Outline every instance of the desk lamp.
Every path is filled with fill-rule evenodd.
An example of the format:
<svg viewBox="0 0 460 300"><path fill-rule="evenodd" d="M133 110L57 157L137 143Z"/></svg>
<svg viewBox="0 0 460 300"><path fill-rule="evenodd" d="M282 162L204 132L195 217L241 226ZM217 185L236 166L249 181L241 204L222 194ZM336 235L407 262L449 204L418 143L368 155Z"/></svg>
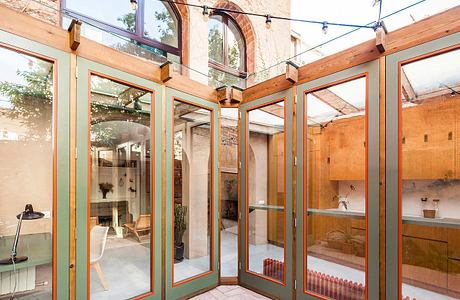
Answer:
<svg viewBox="0 0 460 300"><path fill-rule="evenodd" d="M26 204L24 211L16 216L18 220L16 232L14 241L11 252L11 256L8 258L0 260L0 265L7 265L14 264L22 262L27 261L28 257L26 256L21 256L17 257L17 248L19 240L21 225L23 220L32 220L39 219L44 217L44 213L34 211L31 204Z"/></svg>

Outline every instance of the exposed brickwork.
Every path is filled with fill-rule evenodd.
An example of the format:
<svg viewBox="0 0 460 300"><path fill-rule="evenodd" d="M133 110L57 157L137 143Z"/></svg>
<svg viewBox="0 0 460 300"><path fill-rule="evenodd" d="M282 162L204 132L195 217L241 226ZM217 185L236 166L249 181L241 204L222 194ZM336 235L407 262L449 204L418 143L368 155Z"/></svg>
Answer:
<svg viewBox="0 0 460 300"><path fill-rule="evenodd" d="M247 72L252 73L255 69L255 43L256 37L254 28L248 16L246 15L231 13L228 14L233 18L240 28L245 39L246 47L246 60ZM243 11L238 5L230 1L224 0L219 0L212 6L214 7L225 8L239 11Z"/></svg>
<svg viewBox="0 0 460 300"><path fill-rule="evenodd" d="M222 127L221 132L221 141L222 145L229 146L237 146L238 142L238 133L236 128L234 127Z"/></svg>
<svg viewBox="0 0 460 300"><path fill-rule="evenodd" d="M55 25L60 25L60 16L59 12L60 6L60 0L5 0L0 0L0 4L1 4L21 12L26 13L36 18Z"/></svg>

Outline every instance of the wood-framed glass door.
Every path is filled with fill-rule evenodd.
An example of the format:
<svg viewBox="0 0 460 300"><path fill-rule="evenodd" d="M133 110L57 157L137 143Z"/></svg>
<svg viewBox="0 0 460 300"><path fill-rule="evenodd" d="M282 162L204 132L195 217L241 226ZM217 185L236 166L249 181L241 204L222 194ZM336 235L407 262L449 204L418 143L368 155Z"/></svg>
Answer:
<svg viewBox="0 0 460 300"><path fill-rule="evenodd" d="M294 287L292 273L292 223L292 116L292 103L291 90L281 92L240 105L240 235L239 278L240 284L259 291L270 296L282 299L291 299Z"/></svg>
<svg viewBox="0 0 460 300"><path fill-rule="evenodd" d="M139 77L78 57L77 102L77 220L76 279L77 299L127 299L132 298L161 299L161 286L162 282L161 267L161 210L162 146L161 89L159 85Z"/></svg>
<svg viewBox="0 0 460 300"><path fill-rule="evenodd" d="M389 55L386 59L386 140L387 145L386 160L386 259L386 298L451 299L460 299L460 257L458 249L460 232L460 209L457 201L458 175L458 144L460 64L460 34L457 33Z"/></svg>
<svg viewBox="0 0 460 300"><path fill-rule="evenodd" d="M163 250L165 254L165 272L166 299L176 299L183 298L213 287L218 284L218 189L218 170L217 166L218 158L218 105L173 89L166 88L165 97L166 143L165 176L166 180L165 205L165 242Z"/></svg>
<svg viewBox="0 0 460 300"><path fill-rule="evenodd" d="M70 62L69 55L61 51L0 30L0 125L0 177L2 182L0 192L0 298L13 298L32 297L38 299L65 299L69 297L69 241L68 237L69 227L68 217L69 211L69 86Z"/></svg>
<svg viewBox="0 0 460 300"><path fill-rule="evenodd" d="M379 61L373 61L297 86L297 165L296 176L297 214L296 249L297 299L378 299L379 295L379 79Z"/></svg>

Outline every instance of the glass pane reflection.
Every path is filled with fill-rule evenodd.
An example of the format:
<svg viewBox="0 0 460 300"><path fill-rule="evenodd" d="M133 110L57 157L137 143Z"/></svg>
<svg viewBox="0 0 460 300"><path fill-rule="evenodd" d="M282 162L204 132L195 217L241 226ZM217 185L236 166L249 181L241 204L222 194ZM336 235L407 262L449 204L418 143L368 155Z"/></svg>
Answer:
<svg viewBox="0 0 460 300"><path fill-rule="evenodd" d="M0 198L0 261L0 299L18 298L51 299L53 281L52 277L53 243L53 132L54 74L54 67L53 63L22 53L0 47ZM15 272L12 264L2 264L6 261L11 261L11 252L18 222L17 215L24 211L26 204L31 204L34 210L45 214L42 218L33 220L23 219L17 251L17 257L28 257L27 261L17 262Z"/></svg>
<svg viewBox="0 0 460 300"><path fill-rule="evenodd" d="M173 282L177 283L204 273L211 270L211 265L212 221L211 217L212 209L211 199L212 193L212 140L211 111L192 104L174 100L174 141L174 151L173 206L173 251L174 256L173 275Z"/></svg>
<svg viewBox="0 0 460 300"><path fill-rule="evenodd" d="M151 107L152 93L98 76L91 75L91 127L90 134L91 150L90 165L91 183L89 227L90 241L90 262L91 272L90 293L91 299L126 299L149 292L151 288L151 214L152 210L151 161Z"/></svg>
<svg viewBox="0 0 460 300"><path fill-rule="evenodd" d="M357 79L306 94L306 134L304 142L306 154L305 169L306 196L304 200L307 208L306 213L305 252L306 258L304 291L309 293L335 299L365 299L366 231L366 153L366 77Z"/></svg>
<svg viewBox="0 0 460 300"><path fill-rule="evenodd" d="M284 100L248 112L248 125L247 166L247 205L246 209L247 215L247 238L248 242L247 249L248 270L283 283L285 279L284 269L285 241L285 113Z"/></svg>

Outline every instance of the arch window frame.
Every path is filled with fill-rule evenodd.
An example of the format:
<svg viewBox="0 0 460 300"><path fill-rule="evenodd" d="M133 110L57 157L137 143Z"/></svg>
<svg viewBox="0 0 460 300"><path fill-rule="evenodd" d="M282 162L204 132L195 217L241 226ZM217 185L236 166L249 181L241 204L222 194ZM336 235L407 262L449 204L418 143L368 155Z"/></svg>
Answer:
<svg viewBox="0 0 460 300"><path fill-rule="evenodd" d="M66 2L70 0L61 0L61 4L64 15L73 18L79 19L88 24L106 31L112 33L131 39L142 44L156 48L179 57L182 62L182 18L177 8L171 4L162 2L165 7L168 11L172 12L176 20L178 46L176 47L166 44L154 39L144 36L145 28L144 24L145 6L145 0L138 0L138 7L135 13L135 31L133 32L84 14L80 12L67 8ZM169 10L167 6L169 6Z"/></svg>
<svg viewBox="0 0 460 300"><path fill-rule="evenodd" d="M234 18L227 14L217 10L211 14L210 19L214 16L219 16L223 20L217 20L223 24L223 63L214 60L208 57L208 67L240 78L247 78L247 51L246 40L244 35L240 27ZM232 31L229 26L229 22L233 23L233 25L237 30L241 37L243 49L241 57L241 62L243 71L229 66L228 51L228 31ZM209 33L209 27L208 29L208 35Z"/></svg>

